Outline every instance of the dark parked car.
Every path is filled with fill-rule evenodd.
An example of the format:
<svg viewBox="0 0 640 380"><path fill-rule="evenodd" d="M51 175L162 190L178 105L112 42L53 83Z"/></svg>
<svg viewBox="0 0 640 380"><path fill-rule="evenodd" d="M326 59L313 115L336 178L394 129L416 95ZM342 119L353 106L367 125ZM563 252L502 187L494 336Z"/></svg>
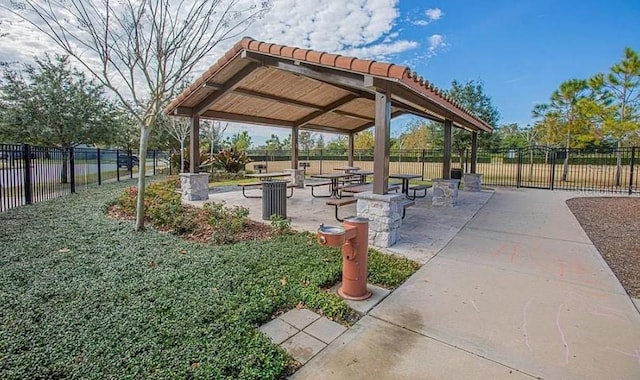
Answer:
<svg viewBox="0 0 640 380"><path fill-rule="evenodd" d="M137 156L133 155L131 157L131 163L129 160L129 156L127 155L120 155L117 160L118 166L118 168L123 167L124 167L128 168L129 166L133 167L134 166L138 166L139 164L139 160Z"/></svg>

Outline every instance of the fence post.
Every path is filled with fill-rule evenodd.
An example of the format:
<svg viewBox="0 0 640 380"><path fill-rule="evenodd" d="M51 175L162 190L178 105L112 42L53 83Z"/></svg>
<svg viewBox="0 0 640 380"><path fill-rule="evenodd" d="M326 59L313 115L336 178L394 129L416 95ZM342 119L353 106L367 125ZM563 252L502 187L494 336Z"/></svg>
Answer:
<svg viewBox="0 0 640 380"><path fill-rule="evenodd" d="M517 176L516 180L517 182L516 187L519 188L521 187L521 178L522 158L522 148L518 148L517 165Z"/></svg>
<svg viewBox="0 0 640 380"><path fill-rule="evenodd" d="M153 153L153 174L155 177L156 173L156 151L154 148Z"/></svg>
<svg viewBox="0 0 640 380"><path fill-rule="evenodd" d="M422 149L421 154L421 180L424 181L425 171L425 149Z"/></svg>
<svg viewBox="0 0 640 380"><path fill-rule="evenodd" d="M128 153L128 165L127 165L129 172L130 179L134 178L133 177L133 166L132 155L132 151L130 148L127 153ZM139 164L140 166L140 163Z"/></svg>
<svg viewBox="0 0 640 380"><path fill-rule="evenodd" d="M31 173L31 150L29 144L23 144L23 156L24 178L24 185L25 189L24 193L25 197L25 204L32 204L33 200L33 191Z"/></svg>
<svg viewBox="0 0 640 380"><path fill-rule="evenodd" d="M99 148L97 148L97 167L98 181L98 185L100 185L102 184L101 167L101 153Z"/></svg>
<svg viewBox="0 0 640 380"><path fill-rule="evenodd" d="M120 179L119 166L119 155L120 153L118 149L116 149L116 179L119 183Z"/></svg>
<svg viewBox="0 0 640 380"><path fill-rule="evenodd" d="M468 166L469 156L469 152L468 148L465 148L465 158L464 171L465 173L468 172Z"/></svg>
<svg viewBox="0 0 640 380"><path fill-rule="evenodd" d="M631 149L630 170L629 188L628 193L630 196L633 192L633 185L634 181L633 180L634 176L635 156L635 147L632 147Z"/></svg>
<svg viewBox="0 0 640 380"><path fill-rule="evenodd" d="M556 151L555 149L551 149L551 156L550 185L550 190L554 190L555 184L555 177L556 157Z"/></svg>
<svg viewBox="0 0 640 380"><path fill-rule="evenodd" d="M319 170L319 174L322 174L322 170L323 158L324 158L323 153L323 149L320 149L320 161Z"/></svg>
<svg viewBox="0 0 640 380"><path fill-rule="evenodd" d="M75 174L75 155L74 148L70 146L69 151L69 165L70 177L71 193L75 193L76 191Z"/></svg>

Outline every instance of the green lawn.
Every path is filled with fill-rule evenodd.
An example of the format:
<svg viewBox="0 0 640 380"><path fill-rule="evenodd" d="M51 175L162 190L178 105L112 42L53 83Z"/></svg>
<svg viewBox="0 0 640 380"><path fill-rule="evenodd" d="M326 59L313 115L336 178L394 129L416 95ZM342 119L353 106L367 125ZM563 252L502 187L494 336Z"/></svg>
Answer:
<svg viewBox="0 0 640 380"><path fill-rule="evenodd" d="M1 379L102 378L224 378L269 379L281 377L289 361L287 355L258 332L256 327L269 320L274 311L291 309L300 302L345 323L351 320L353 313L341 299L323 289L340 279L341 261L339 250L319 246L311 234L292 234L268 241L219 246L192 243L172 235L151 230L135 234L131 222L112 220L105 215L105 209L125 187L135 183L129 182L106 185L54 200L11 210L0 215L0 375ZM396 287L418 268L415 263L372 252L370 260L371 282L390 287Z"/></svg>

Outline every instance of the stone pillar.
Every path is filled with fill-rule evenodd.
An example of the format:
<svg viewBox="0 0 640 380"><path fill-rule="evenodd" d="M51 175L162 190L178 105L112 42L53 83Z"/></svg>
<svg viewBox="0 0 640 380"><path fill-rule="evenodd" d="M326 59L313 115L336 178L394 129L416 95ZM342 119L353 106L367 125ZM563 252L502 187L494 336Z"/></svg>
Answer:
<svg viewBox="0 0 640 380"><path fill-rule="evenodd" d="M208 185L209 173L180 173L181 190L182 194L182 199L192 201L208 200Z"/></svg>
<svg viewBox="0 0 640 380"><path fill-rule="evenodd" d="M482 182L482 178L483 174L479 173L464 173L464 178L463 182L464 186L464 191L478 192L481 191Z"/></svg>
<svg viewBox="0 0 640 380"><path fill-rule="evenodd" d="M290 180L292 184L296 185L297 188L304 188L304 169L286 169L283 171L290 174Z"/></svg>
<svg viewBox="0 0 640 380"><path fill-rule="evenodd" d="M456 179L433 179L432 182L433 183L432 190L433 194L432 199L432 206L456 207L457 204L458 192L458 187L460 180Z"/></svg>
<svg viewBox="0 0 640 380"><path fill-rule="evenodd" d="M399 229L402 223L402 214L403 210L401 203L405 198L404 194L392 193L382 195L369 192L354 194L358 198L357 207L357 216L364 217L369 219L369 244L373 246L385 248L392 246L399 240Z"/></svg>

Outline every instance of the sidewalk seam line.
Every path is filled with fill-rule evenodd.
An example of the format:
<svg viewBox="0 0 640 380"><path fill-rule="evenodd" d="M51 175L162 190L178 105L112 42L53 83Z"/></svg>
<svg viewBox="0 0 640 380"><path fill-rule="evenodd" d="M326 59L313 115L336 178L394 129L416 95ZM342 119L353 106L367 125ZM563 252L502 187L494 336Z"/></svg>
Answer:
<svg viewBox="0 0 640 380"><path fill-rule="evenodd" d="M519 369L513 367L469 350L462 347L457 346L434 337L427 335L409 328L381 318L370 314L368 316L382 322L387 323L391 325L413 333L423 337L445 345L452 348L469 354L491 362L501 366L518 372L535 379L541 379L542 377L534 375Z"/></svg>

